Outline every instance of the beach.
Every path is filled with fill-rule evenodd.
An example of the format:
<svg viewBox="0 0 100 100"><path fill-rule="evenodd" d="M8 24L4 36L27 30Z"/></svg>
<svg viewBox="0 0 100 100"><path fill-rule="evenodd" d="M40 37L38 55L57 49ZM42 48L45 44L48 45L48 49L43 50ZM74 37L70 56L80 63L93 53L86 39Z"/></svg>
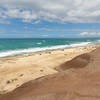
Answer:
<svg viewBox="0 0 100 100"><path fill-rule="evenodd" d="M64 63L71 60L75 57L85 53L88 53L96 49L98 45L88 45L86 46L80 47L68 48L53 50L48 50L40 52L27 54L20 55L7 57L1 58L0 59L0 94L4 94L10 92L15 89L19 87L23 84L29 81L37 79L42 77L45 76L61 72L58 70L59 66Z"/></svg>
<svg viewBox="0 0 100 100"><path fill-rule="evenodd" d="M6 58L2 59L8 61L5 63L9 63L9 64L13 63L13 67L8 66L8 69L4 70L6 68L2 67L1 66L0 73L3 81L1 81L2 85L0 84L1 89L0 100L79 100L100 100L100 77L99 79L100 73L100 66L99 68L100 62L100 46L98 45L88 45L90 46L72 48L61 50L47 51L39 53L28 55L27 58L24 54L24 56L18 56L18 59L14 59L14 57L9 58L11 59ZM30 61L34 61L33 60L36 62L33 63L41 64L36 66L31 66L25 67L26 64L30 65ZM22 65L24 64L24 66L20 67L12 62L10 61L15 61ZM40 59L38 63L34 60L38 58L39 56L40 58ZM67 55L64 57L65 53ZM21 62L24 61L24 63ZM21 61L20 63L18 62ZM6 88L1 88L4 87Z"/></svg>

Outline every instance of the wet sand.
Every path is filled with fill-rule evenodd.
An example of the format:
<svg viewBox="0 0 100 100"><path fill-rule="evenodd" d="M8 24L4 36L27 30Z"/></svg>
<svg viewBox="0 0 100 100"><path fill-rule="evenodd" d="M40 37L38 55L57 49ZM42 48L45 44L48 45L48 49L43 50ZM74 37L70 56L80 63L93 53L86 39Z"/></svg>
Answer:
<svg viewBox="0 0 100 100"><path fill-rule="evenodd" d="M19 56L9 57L4 58L0 59L0 94L3 94L11 91L19 87L23 84L31 80L34 80L39 78L45 76L53 74L64 71L65 70L71 68L64 68L64 64L65 66L66 64L66 62L69 61L75 57L80 55L81 54L87 53L91 52L91 51L96 49L96 47L92 45L92 46L81 47L65 49L61 50L57 50L49 51L40 52L32 54L27 54ZM60 65L63 66L61 69L60 66ZM36 85L32 85L33 87ZM19 100L21 99L17 99L15 100ZM1 100L3 100L3 97L2 99L0 99ZM72 69L74 68L72 67L71 67ZM4 100L7 100L5 98ZM68 70L67 73L69 72ZM11 100L13 100L12 98ZM31 100L30 98L29 100Z"/></svg>

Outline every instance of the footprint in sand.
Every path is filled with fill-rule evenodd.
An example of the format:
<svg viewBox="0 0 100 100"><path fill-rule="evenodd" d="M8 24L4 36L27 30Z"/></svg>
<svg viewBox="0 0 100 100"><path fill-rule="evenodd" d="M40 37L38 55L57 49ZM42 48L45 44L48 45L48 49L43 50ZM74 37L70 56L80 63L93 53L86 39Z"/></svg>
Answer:
<svg viewBox="0 0 100 100"><path fill-rule="evenodd" d="M42 72L43 72L43 70L39 70Z"/></svg>
<svg viewBox="0 0 100 100"><path fill-rule="evenodd" d="M9 79L6 83L9 84L11 83Z"/></svg>
<svg viewBox="0 0 100 100"><path fill-rule="evenodd" d="M20 74L19 77L21 77L25 74Z"/></svg>

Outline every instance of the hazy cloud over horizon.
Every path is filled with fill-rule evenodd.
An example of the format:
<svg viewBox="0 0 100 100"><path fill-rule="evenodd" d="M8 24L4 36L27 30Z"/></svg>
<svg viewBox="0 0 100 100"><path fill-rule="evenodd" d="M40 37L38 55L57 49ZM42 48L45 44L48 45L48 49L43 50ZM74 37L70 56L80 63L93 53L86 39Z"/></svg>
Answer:
<svg viewBox="0 0 100 100"><path fill-rule="evenodd" d="M80 36L85 37L100 37L100 32L83 32L79 34Z"/></svg>

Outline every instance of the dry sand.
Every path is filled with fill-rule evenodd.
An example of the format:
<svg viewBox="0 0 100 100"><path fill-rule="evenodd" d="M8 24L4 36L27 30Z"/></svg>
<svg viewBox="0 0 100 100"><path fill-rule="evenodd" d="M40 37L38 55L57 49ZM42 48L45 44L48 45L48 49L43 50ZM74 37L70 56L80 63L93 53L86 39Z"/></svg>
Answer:
<svg viewBox="0 0 100 100"><path fill-rule="evenodd" d="M66 60L63 64L59 65L61 66L56 67L56 68L61 71L52 75L48 75L38 79L36 79L32 81L26 83L20 87L11 92L6 94L0 95L0 100L100 100L100 48L96 48L98 49L91 51L93 52L83 54L78 56L67 62ZM79 49L78 47L77 51ZM84 48L83 50L85 51Z"/></svg>
<svg viewBox="0 0 100 100"><path fill-rule="evenodd" d="M96 49L96 47L92 45L84 47L82 47L72 48L60 50L47 51L30 54L27 54L18 56L2 58L0 60L0 94L6 93L13 90L18 87L22 85L24 83L28 82L28 81L36 79L44 76L57 73L61 70L58 66L65 63L65 62L70 60L75 57L81 54L87 53L95 49ZM0 99L0 100L4 100L2 99Z"/></svg>

